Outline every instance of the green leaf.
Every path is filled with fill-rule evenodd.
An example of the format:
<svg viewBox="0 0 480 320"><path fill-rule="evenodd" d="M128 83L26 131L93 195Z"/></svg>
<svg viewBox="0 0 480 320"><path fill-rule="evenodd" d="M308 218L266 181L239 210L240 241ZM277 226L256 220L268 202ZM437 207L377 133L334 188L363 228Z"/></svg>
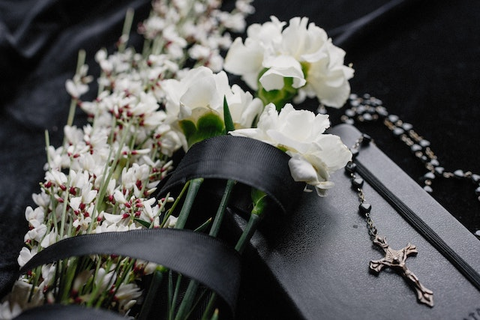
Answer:
<svg viewBox="0 0 480 320"><path fill-rule="evenodd" d="M226 134L228 134L228 132L236 130L235 129L234 124L227 101L225 96L224 95L223 109L224 113L225 133Z"/></svg>
<svg viewBox="0 0 480 320"><path fill-rule="evenodd" d="M187 138L196 134L197 130L196 124L192 121L188 119L184 119L186 120L180 120L179 123L180 127Z"/></svg>
<svg viewBox="0 0 480 320"><path fill-rule="evenodd" d="M253 203L253 208L251 213L257 215L262 215L265 211L266 208L268 204L268 195L264 192L255 188L252 188L251 195L251 196Z"/></svg>
<svg viewBox="0 0 480 320"><path fill-rule="evenodd" d="M134 218L134 221L140 224L146 228L150 228L151 225L152 224L148 222L137 218Z"/></svg>
<svg viewBox="0 0 480 320"><path fill-rule="evenodd" d="M193 231L197 232L204 232L209 227L212 222L212 218L210 218L208 219Z"/></svg>
<svg viewBox="0 0 480 320"><path fill-rule="evenodd" d="M187 140L188 146L190 147L194 144L201 141L215 136L224 135L225 133L225 128L223 120L218 113L211 110L204 112L197 118L196 122L190 118L188 119L180 120L179 124Z"/></svg>
<svg viewBox="0 0 480 320"><path fill-rule="evenodd" d="M224 133L224 128L225 126L223 121L217 113L211 112L207 112L198 119L197 124L198 134L206 138L221 135Z"/></svg>

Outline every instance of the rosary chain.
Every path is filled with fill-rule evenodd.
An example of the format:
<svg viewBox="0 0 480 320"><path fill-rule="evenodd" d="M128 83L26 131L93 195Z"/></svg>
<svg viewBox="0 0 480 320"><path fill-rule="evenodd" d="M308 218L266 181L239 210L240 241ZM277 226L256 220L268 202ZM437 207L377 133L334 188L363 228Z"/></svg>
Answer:
<svg viewBox="0 0 480 320"><path fill-rule="evenodd" d="M354 163L354 159L353 159L346 165L345 170L346 174L350 176L352 187L357 193L360 204L359 205L359 210L363 215L366 221L367 229L372 241L377 237L378 231L370 215L372 207L366 200L365 195L363 188L364 181L361 177L357 175L356 169L357 165ZM350 149L354 158L358 155L360 149L362 145L370 144L371 139L367 134L363 134L354 144Z"/></svg>
<svg viewBox="0 0 480 320"><path fill-rule="evenodd" d="M345 171L351 180L352 188L356 191L360 202L359 207L359 212L362 213L366 221L368 233L372 242L383 250L385 255L381 260L371 260L369 265L370 269L376 272L380 272L385 267L389 267L398 270L403 277L413 285L416 291L418 301L432 307L434 306L433 296L433 292L422 285L416 275L411 272L406 265L406 260L410 254L414 254L418 253L416 246L409 244L405 247L399 250L392 249L388 244L385 237L379 235L376 227L370 215L372 207L366 200L363 187L364 181L362 177L357 172L357 164L354 162L359 153L362 146L368 145L372 140L370 136L363 134L354 144L351 149L352 155L352 159L345 167Z"/></svg>
<svg viewBox="0 0 480 320"><path fill-rule="evenodd" d="M480 174L476 174L470 171L466 171L459 169L452 171L454 172L447 171L441 165L436 155L430 146L430 142L415 131L412 124L404 122L396 115L390 114L384 106L381 100L366 94L361 97L355 94L351 94L349 98L349 105L341 118L342 122L352 124L356 121L363 122L370 122L382 120L384 125L410 149L414 156L422 162L428 172L422 176L420 180L423 184L423 189L430 193L433 192L432 185L435 178L452 178L471 180L475 186L475 192L480 202Z"/></svg>

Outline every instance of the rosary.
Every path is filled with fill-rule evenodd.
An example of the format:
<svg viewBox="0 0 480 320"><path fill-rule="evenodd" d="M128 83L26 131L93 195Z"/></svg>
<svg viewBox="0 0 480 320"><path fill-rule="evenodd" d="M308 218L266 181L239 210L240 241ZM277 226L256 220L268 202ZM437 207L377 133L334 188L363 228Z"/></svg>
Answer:
<svg viewBox="0 0 480 320"><path fill-rule="evenodd" d="M433 297L433 292L422 285L417 277L406 265L406 260L409 255L418 253L416 246L409 244L405 247L399 250L392 249L388 244L385 237L379 235L376 226L371 218L370 213L372 208L371 204L367 203L363 189L364 180L356 174L357 165L352 161L346 165L345 169L351 180L352 186L358 193L358 197L360 201L359 210L366 219L368 232L373 243L381 248L385 253L385 257L379 260L374 260L370 261L370 269L376 272L380 272L385 267L389 267L399 272L405 279L411 283L416 291L418 301L432 307L434 306ZM369 136L364 134L357 140L351 149L354 157L356 156L362 145L367 145L372 141Z"/></svg>
<svg viewBox="0 0 480 320"><path fill-rule="evenodd" d="M360 97L352 93L349 99L349 105L341 118L342 122L353 125L355 121L364 122L382 121L385 126L411 150L415 157L421 161L427 170L422 178L424 190L431 194L433 181L437 178L453 178L471 180L476 188L475 192L480 202L480 175L459 169L452 172L447 171L441 165L430 146L430 142L418 134L409 123L403 122L398 116L388 113L381 100L366 94ZM416 292L418 301L430 307L434 307L433 292L422 285L416 275L407 268L406 261L409 255L418 253L416 246L410 244L399 250L391 249L384 236L380 236L370 214L372 207L367 201L363 189L364 179L357 173L357 166L354 161L362 146L367 146L372 140L370 136L363 134L351 148L353 160L346 165L345 169L351 180L352 188L357 192L359 200L359 210L366 220L368 233L373 243L381 248L385 254L384 258L370 261L370 269L379 273L383 268L388 267L394 269L412 285Z"/></svg>
<svg viewBox="0 0 480 320"><path fill-rule="evenodd" d="M403 121L396 115L390 114L382 104L382 101L367 94L360 97L353 93L349 98L349 105L341 118L342 122L353 125L356 121L363 122L383 121L384 125L411 150L415 157L421 161L425 167L427 171L422 178L424 190L430 193L433 192L432 185L434 180L440 178L453 178L466 180L470 180L474 186L476 195L480 202L480 175L469 171L465 171L461 169L454 170L453 172L447 171L442 166L430 146L430 142L416 132L411 124Z"/></svg>

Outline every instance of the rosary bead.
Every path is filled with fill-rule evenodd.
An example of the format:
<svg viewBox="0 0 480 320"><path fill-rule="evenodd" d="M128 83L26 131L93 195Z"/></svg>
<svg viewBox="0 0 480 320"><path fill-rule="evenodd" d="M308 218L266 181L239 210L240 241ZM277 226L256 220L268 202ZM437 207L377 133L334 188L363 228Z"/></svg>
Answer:
<svg viewBox="0 0 480 320"><path fill-rule="evenodd" d="M373 118L371 114L369 113L364 113L363 116L363 120L369 122L373 120Z"/></svg>
<svg viewBox="0 0 480 320"><path fill-rule="evenodd" d="M355 117L355 115L356 115L354 110L350 109L348 109L345 111L345 115L350 118Z"/></svg>
<svg viewBox="0 0 480 320"><path fill-rule="evenodd" d="M342 118L343 123L351 125L354 125L355 121L352 119L347 117L343 119Z"/></svg>
<svg viewBox="0 0 480 320"><path fill-rule="evenodd" d="M405 131L408 131L412 129L413 127L413 125L409 123L404 123L403 122L402 127Z"/></svg>
<svg viewBox="0 0 480 320"><path fill-rule="evenodd" d="M462 178L464 177L464 173L463 170L459 169L457 171L456 169L453 173L456 178Z"/></svg>
<svg viewBox="0 0 480 320"><path fill-rule="evenodd" d="M362 145L365 146L369 145L372 140L371 136L367 135L368 134L363 134L362 137Z"/></svg>
<svg viewBox="0 0 480 320"><path fill-rule="evenodd" d="M411 147L411 151L414 153L419 152L417 151L422 151L422 147L421 146L417 144L413 144Z"/></svg>
<svg viewBox="0 0 480 320"><path fill-rule="evenodd" d="M404 130L402 128L396 127L395 127L392 132L393 132L393 135L397 137L402 136L400 135L404 134Z"/></svg>
<svg viewBox="0 0 480 320"><path fill-rule="evenodd" d="M359 189L362 188L363 184L364 184L364 180L361 178L357 177L357 178L352 179L352 185L355 189Z"/></svg>
<svg viewBox="0 0 480 320"><path fill-rule="evenodd" d="M393 123L396 123L399 119L400 118L396 115L389 115L388 118L389 121Z"/></svg>
<svg viewBox="0 0 480 320"><path fill-rule="evenodd" d="M366 109L366 107L362 105L361 105L357 107L355 112L356 112L357 115L363 115L365 113Z"/></svg>
<svg viewBox="0 0 480 320"><path fill-rule="evenodd" d="M345 167L346 172L350 174L354 173L356 170L357 165L354 162L350 161L350 163L349 161Z"/></svg>
<svg viewBox="0 0 480 320"><path fill-rule="evenodd" d="M442 176L445 170L445 168L443 167L437 166L439 167L435 167L435 174L438 176Z"/></svg>
<svg viewBox="0 0 480 320"><path fill-rule="evenodd" d="M476 174L472 174L471 178L473 183L476 184L480 183L480 175Z"/></svg>
<svg viewBox="0 0 480 320"><path fill-rule="evenodd" d="M429 172L425 174L422 178L424 181L427 180L434 180L435 178L435 174L431 172Z"/></svg>
<svg viewBox="0 0 480 320"><path fill-rule="evenodd" d="M370 99L373 103L375 106L381 106L383 102L381 102L383 101L374 97L371 98L373 99Z"/></svg>
<svg viewBox="0 0 480 320"><path fill-rule="evenodd" d="M480 187L477 187L475 191L476 195L479 196L480 196Z"/></svg>
<svg viewBox="0 0 480 320"><path fill-rule="evenodd" d="M430 142L427 140L423 139L419 141L420 147L421 145L424 149L425 148L430 146Z"/></svg>
<svg viewBox="0 0 480 320"><path fill-rule="evenodd" d="M438 160L434 159L432 159L431 161L430 159L430 164L434 167L438 167L440 164Z"/></svg>
<svg viewBox="0 0 480 320"><path fill-rule="evenodd" d="M378 106L380 107L376 107L376 112L379 116L384 118L388 117L388 111L382 106Z"/></svg>
<svg viewBox="0 0 480 320"><path fill-rule="evenodd" d="M367 214L371 212L372 206L370 204L363 202L359 205L359 209L361 213L365 215L366 214Z"/></svg>
<svg viewBox="0 0 480 320"><path fill-rule="evenodd" d="M432 190L431 186L427 185L428 186L424 186L423 188L426 192L431 193L433 192L433 188Z"/></svg>

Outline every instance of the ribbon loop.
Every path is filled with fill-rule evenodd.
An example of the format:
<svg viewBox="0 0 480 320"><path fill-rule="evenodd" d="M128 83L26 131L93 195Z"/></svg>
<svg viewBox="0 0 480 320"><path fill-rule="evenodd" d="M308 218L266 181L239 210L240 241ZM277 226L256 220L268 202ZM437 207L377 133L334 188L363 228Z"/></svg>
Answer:
<svg viewBox="0 0 480 320"><path fill-rule="evenodd" d="M72 257L102 254L109 255L119 255L144 260L158 264L180 273L205 285L217 293L227 303L233 315L235 308L240 281L240 255L232 248L220 240L204 234L187 230L169 229L150 229L121 232L112 232L97 234L90 234L78 236L62 240L46 248L34 256L21 268L20 272L24 273L36 267L56 261Z"/></svg>
<svg viewBox="0 0 480 320"><path fill-rule="evenodd" d="M234 180L247 186L255 188L264 192L269 196L282 212L287 213L292 209L304 188L306 184L293 181L288 164L289 156L275 147L254 139L226 135L212 138L194 144L189 150L172 174L160 188L158 195L160 197L164 196L173 189L183 185L186 181L196 178ZM236 191L232 198L233 202L232 206L244 212L249 212L248 208L251 204L249 193L244 190L240 192Z"/></svg>

